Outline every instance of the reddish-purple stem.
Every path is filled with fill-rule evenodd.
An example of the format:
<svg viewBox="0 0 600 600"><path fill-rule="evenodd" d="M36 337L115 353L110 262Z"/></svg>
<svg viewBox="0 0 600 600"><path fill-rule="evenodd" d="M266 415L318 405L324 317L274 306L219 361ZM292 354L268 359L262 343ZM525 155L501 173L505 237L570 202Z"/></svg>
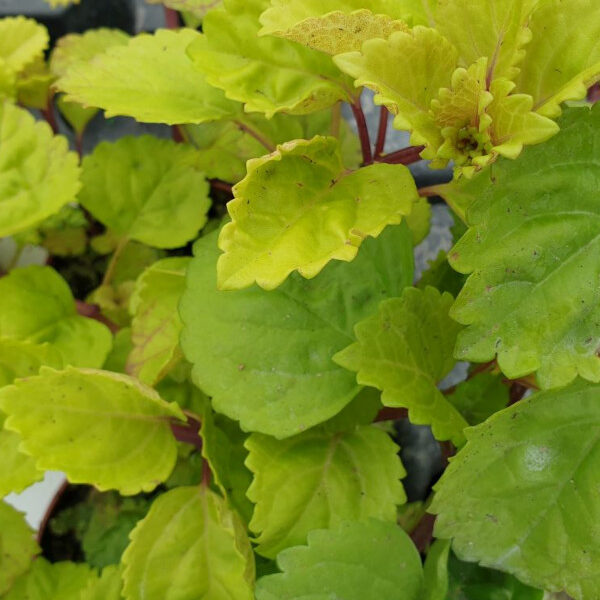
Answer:
<svg viewBox="0 0 600 600"><path fill-rule="evenodd" d="M356 122L360 141L364 165L369 165L373 163L373 159L371 149L371 144L366 119L359 100L355 101L357 102L350 105Z"/></svg>
<svg viewBox="0 0 600 600"><path fill-rule="evenodd" d="M375 422L404 419L408 418L408 410L405 408L391 408L387 407L380 410L375 418Z"/></svg>
<svg viewBox="0 0 600 600"><path fill-rule="evenodd" d="M202 468L203 466L202 475L202 485L207 488L210 484L211 478L212 473L211 472L210 466L207 460L205 458L203 461Z"/></svg>
<svg viewBox="0 0 600 600"><path fill-rule="evenodd" d="M391 164L398 164L409 165L422 160L419 153L423 152L424 146L412 146L391 153L376 159L380 162Z"/></svg>
<svg viewBox="0 0 600 600"><path fill-rule="evenodd" d="M179 441L193 445L200 451L202 447L202 440L199 434L200 427L200 423L195 420L188 418L187 424L177 423L171 423L171 429L175 438Z"/></svg>
<svg viewBox="0 0 600 600"><path fill-rule="evenodd" d="M178 29L180 26L179 14L176 10L165 7L164 11L165 17L166 27L169 29Z"/></svg>
<svg viewBox="0 0 600 600"><path fill-rule="evenodd" d="M54 134L59 134L59 129L58 124L56 118L52 101L49 101L47 108L40 110L44 118L50 126Z"/></svg>
<svg viewBox="0 0 600 600"><path fill-rule="evenodd" d="M106 325L110 329L113 334L119 331L120 327L106 317L102 314L99 306L95 304L91 304L80 300L76 300L76 309L79 315L93 319Z"/></svg>
<svg viewBox="0 0 600 600"><path fill-rule="evenodd" d="M183 143L186 141L179 126L174 124L171 128L173 141L177 143Z"/></svg>
<svg viewBox="0 0 600 600"><path fill-rule="evenodd" d="M233 196L232 185L226 182L219 179L214 178L209 180L210 184L213 189L221 191Z"/></svg>
<svg viewBox="0 0 600 600"><path fill-rule="evenodd" d="M380 109L380 116L379 125L376 143L375 148L374 155L375 161L382 155L385 145L389 113L388 109L384 105Z"/></svg>

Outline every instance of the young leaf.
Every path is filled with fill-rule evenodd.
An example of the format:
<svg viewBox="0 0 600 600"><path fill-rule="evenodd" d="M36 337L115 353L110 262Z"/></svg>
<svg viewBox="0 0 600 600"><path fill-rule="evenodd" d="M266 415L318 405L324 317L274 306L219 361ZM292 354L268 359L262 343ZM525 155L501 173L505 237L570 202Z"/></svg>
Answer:
<svg viewBox="0 0 600 600"><path fill-rule="evenodd" d="M152 136L123 137L115 143L103 142L97 146L92 154L84 157L82 179L83 187L79 196L80 203L95 217L120 236L160 248L171 248L181 246L196 236L198 231L206 222L206 214L210 206L208 195L208 186L203 174L195 166L196 151L190 146L156 138Z"/></svg>
<svg viewBox="0 0 600 600"><path fill-rule="evenodd" d="M22 514L9 505L0 500L0 596L8 591L12 586L16 578L25 573L30 566L32 558L41 551L34 539L34 533L27 524Z"/></svg>
<svg viewBox="0 0 600 600"><path fill-rule="evenodd" d="M73 297L67 283L51 267L30 266L11 271L8 275L0 279L0 337L4 337L38 343L48 342L58 350L62 356L65 364L95 368L100 367L109 353L112 342L112 336L108 328L103 324L77 314Z"/></svg>
<svg viewBox="0 0 600 600"><path fill-rule="evenodd" d="M550 591L565 591L579 600L594 599L600 586L600 551L597 543L600 508L595 480L600 464L598 433L600 422L600 386L579 381L566 388L538 393L492 416L483 424L467 430L468 443L453 460L437 485L431 512L438 514L435 533L439 537L453 539L453 548L459 558L511 573L526 583ZM582 429L589 431L582 437Z"/></svg>
<svg viewBox="0 0 600 600"><path fill-rule="evenodd" d="M236 514L229 510L221 498L204 487L180 487L165 493L154 502L147 517L140 522L131 535L131 543L123 556L124 572L124 595L127 600L143 600L147 598L193 598L199 600L253 600L254 564L252 550L244 529Z"/></svg>
<svg viewBox="0 0 600 600"><path fill-rule="evenodd" d="M328 56L300 46L290 41L273 37L257 37L260 27L259 16L269 5L268 0L227 0L226 9L210 10L203 22L204 36L198 37L189 48L189 55L210 84L224 90L227 97L245 103L246 112L262 112L269 118L280 111L295 114L307 114L330 106L341 100L352 100L351 81L339 72Z"/></svg>
<svg viewBox="0 0 600 600"><path fill-rule="evenodd" d="M334 530L320 530L309 532L307 546L289 548L279 554L277 561L282 573L263 577L257 583L256 600L324 600L328 598L342 598L351 600L422 600L423 573L418 552L407 534L394 523L370 519L364 522L343 522Z"/></svg>
<svg viewBox="0 0 600 600"><path fill-rule="evenodd" d="M280 145L275 153L247 162L247 176L234 187L234 198L227 206L232 221L224 226L219 237L219 247L224 253L217 264L219 289L239 289L256 283L265 289L276 289L295 269L306 278L313 278L332 259L350 261L354 259L363 240L368 236L377 237L386 225L400 223L403 215L408 214L417 198L416 186L408 169L400 165L376 164L349 173L344 171L336 138L317 136L310 141L298 140ZM283 192L286 196L286 203L280 202Z"/></svg>
<svg viewBox="0 0 600 600"><path fill-rule="evenodd" d="M457 447L464 442L463 430L468 424L436 386L454 368L455 360L452 354L460 326L453 322L447 314L453 299L448 293L441 294L433 288L429 287L424 290L406 288L401 298L392 298L381 303L377 314L359 323L354 329L358 341L332 357L335 362L357 373L357 381L362 385L370 385L382 390L382 403L387 406L408 408L410 420L414 423L431 425L435 438L442 440L452 440Z"/></svg>
<svg viewBox="0 0 600 600"><path fill-rule="evenodd" d="M246 464L255 475L247 496L256 505L249 528L258 534L256 552L272 559L283 549L306 542L307 534L314 529L335 527L343 520L359 520L371 517L396 522L396 505L404 503L406 499L400 479L406 475L397 453L398 448L384 431L369 425L337 433L316 429L281 441L261 434L251 434L246 443L249 454Z"/></svg>
<svg viewBox="0 0 600 600"><path fill-rule="evenodd" d="M15 73L22 71L26 66L41 58L49 43L49 37L47 29L35 20L19 16L0 19L0 59Z"/></svg>
<svg viewBox="0 0 600 600"><path fill-rule="evenodd" d="M541 387L557 387L568 383L578 375L592 381L600 381L600 358L597 352L600 345L600 304L596 283L598 277L600 245L600 213L597 196L598 176L595 166L599 153L596 136L600 121L600 106L592 110L581 108L569 110L561 121L561 133L545 144L531 149L518 162L500 161L494 166L493 181L485 171L460 191L468 196L471 187L480 195L467 212L470 228L448 255L452 266L461 273L470 274L451 311L452 317L469 327L459 335L456 352L459 359L483 362L491 360L497 355L500 368L512 380L536 371Z"/></svg>
<svg viewBox="0 0 600 600"><path fill-rule="evenodd" d="M181 342L186 357L194 365L193 378L198 387L211 396L215 410L239 421L244 430L261 432L279 437L287 437L326 420L339 412L360 391L353 376L332 362L331 356L353 341L352 327L359 320L374 312L381 298L397 296L412 280L412 246L410 233L405 225L387 228L377 239L367 239L355 261L349 263L337 262L330 265L315 279L309 281L293 274L284 285L271 293L255 288L234 292L217 291L215 266L217 261L216 232L200 239L195 246L195 256L190 265L180 311L184 325Z"/></svg>
<svg viewBox="0 0 600 600"><path fill-rule="evenodd" d="M70 482L94 485L101 490L116 489L125 495L152 490L170 474L176 460L176 443L170 428L169 419L185 419L179 408L162 400L155 391L126 376L102 371L68 368L63 372L44 367L39 376L18 380L15 384L0 389L0 407L8 416L4 427L20 434L23 440L21 448L34 457L38 468L63 470Z"/></svg>
<svg viewBox="0 0 600 600"><path fill-rule="evenodd" d="M50 128L46 123L36 122L29 112L0 99L0 143L2 150L0 161L0 237L7 236L24 231L40 223L48 217L58 212L66 204L73 201L80 187L78 159L76 154L68 151L67 140L61 136L53 136Z"/></svg>
<svg viewBox="0 0 600 600"><path fill-rule="evenodd" d="M448 396L449 401L463 416L470 425L475 425L484 421L493 414L506 407L509 402L509 387L502 382L502 376L489 373L481 373L468 380L460 383L452 394Z"/></svg>
<svg viewBox="0 0 600 600"><path fill-rule="evenodd" d="M179 336L181 328L181 320L177 309L185 284L185 272L191 258L185 257L171 257L156 262L139 277L131 302L131 309L133 316L131 335L133 348L127 360L126 371L151 386L163 376L166 372L181 356L179 345Z"/></svg>
<svg viewBox="0 0 600 600"><path fill-rule="evenodd" d="M98 578L90 578L86 587L82 590L81 595L79 600L122 600L122 580L120 567L115 565L104 568Z"/></svg>
<svg viewBox="0 0 600 600"><path fill-rule="evenodd" d="M222 92L208 85L202 76L194 67L186 54L186 49L191 42L202 36L189 28L176 31L160 30L153 34L141 34L131 39L127 46L114 46L87 62L77 62L71 65L55 85L66 94L66 100L104 109L107 117L119 115L130 116L140 121L171 124L198 123L229 117L238 111L238 105L226 99Z"/></svg>

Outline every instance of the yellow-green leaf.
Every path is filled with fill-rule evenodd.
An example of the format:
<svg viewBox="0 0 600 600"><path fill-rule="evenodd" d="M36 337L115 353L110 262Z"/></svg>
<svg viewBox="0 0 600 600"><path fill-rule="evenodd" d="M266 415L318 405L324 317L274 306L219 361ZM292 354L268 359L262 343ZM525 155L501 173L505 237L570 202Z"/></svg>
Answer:
<svg viewBox="0 0 600 600"><path fill-rule="evenodd" d="M145 0L150 4L162 4L172 9L188 13L200 20L202 20L208 11L220 7L224 0Z"/></svg>
<svg viewBox="0 0 600 600"><path fill-rule="evenodd" d="M10 69L17 73L24 69L27 65L42 57L49 43L49 36L45 27L34 20L20 16L0 19L0 57Z"/></svg>

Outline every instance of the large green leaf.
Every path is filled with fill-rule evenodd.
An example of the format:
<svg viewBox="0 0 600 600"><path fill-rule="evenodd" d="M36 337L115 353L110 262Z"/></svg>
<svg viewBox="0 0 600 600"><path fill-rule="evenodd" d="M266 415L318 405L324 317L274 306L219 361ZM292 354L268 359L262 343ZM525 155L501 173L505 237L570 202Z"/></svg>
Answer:
<svg viewBox="0 0 600 600"><path fill-rule="evenodd" d="M74 299L66 282L51 267L30 266L11 271L8 275L0 279L0 337L31 341L37 343L50 342L61 354L66 364L96 368L102 365L110 350L113 336L104 324L77 314Z"/></svg>
<svg viewBox="0 0 600 600"><path fill-rule="evenodd" d="M49 42L48 32L44 26L34 20L19 16L0 19L0 60L6 64L13 72L17 73L36 60L42 58Z"/></svg>
<svg viewBox="0 0 600 600"><path fill-rule="evenodd" d="M9 590L17 578L29 569L31 561L40 550L34 538L34 533L26 523L23 515L11 506L0 500L0 596Z"/></svg>
<svg viewBox="0 0 600 600"><path fill-rule="evenodd" d="M363 385L370 385L382 390L382 401L385 406L408 408L411 422L431 425L434 435L441 440L451 440L458 446L464 441L463 430L468 424L436 386L456 365L452 353L460 327L449 318L448 313L453 298L447 293L441 294L431 286L422 290L407 287L401 297L387 300L380 304L378 313L359 323L355 328L357 341L334 356L335 362L357 373L357 381Z"/></svg>
<svg viewBox="0 0 600 600"><path fill-rule="evenodd" d="M306 280L295 274L276 291L267 292L256 287L244 291L228 292L216 290L216 232L199 240L195 247L195 257L189 266L186 287L180 309L184 326L181 343L186 357L194 365L193 378L196 384L211 397L215 409L240 422L243 429L286 438L335 415L360 391L352 375L332 362L331 356L353 341L352 325L374 312L381 298L397 296L412 280L412 250L411 235L405 224L388 228L376 239L367 239L357 257L352 263L332 262L316 279Z"/></svg>
<svg viewBox="0 0 600 600"><path fill-rule="evenodd" d="M68 151L67 140L61 136L53 136L50 128L46 123L36 122L29 112L0 99L0 145L2 149L0 156L0 237L7 236L24 231L38 224L48 217L58 212L66 204L73 201L80 187L78 159L76 154Z"/></svg>
<svg viewBox="0 0 600 600"><path fill-rule="evenodd" d="M269 5L268 0L226 0L226 9L219 9L209 12L203 22L204 36L198 38L189 48L189 53L196 66L205 76L209 83L225 91L227 97L245 103L246 112L261 112L270 117L279 112L304 114L316 111L352 97L351 81L339 72L330 57L286 40L273 37L257 37L260 27L259 16Z"/></svg>
<svg viewBox="0 0 600 600"><path fill-rule="evenodd" d="M95 217L119 235L159 248L170 248L185 245L206 222L206 214L210 206L207 183L202 172L195 166L196 152L193 147L150 136L122 138L114 143L104 142L95 147L93 154L84 157L82 179L83 187L79 195L80 202Z"/></svg>
<svg viewBox="0 0 600 600"><path fill-rule="evenodd" d="M396 505L406 502L406 498L400 479L406 475L397 453L398 448L384 431L369 425L338 433L318 428L281 441L261 434L252 434L245 443L249 453L246 463L255 476L247 495L256 506L249 528L258 534L256 552L272 559L283 549L306 542L307 534L314 529L335 527L343 520L359 520L371 517L396 522Z"/></svg>
<svg viewBox="0 0 600 600"><path fill-rule="evenodd" d="M66 94L66 100L104 109L108 117L118 115L130 116L140 121L172 124L187 123L199 123L229 117L238 111L238 105L226 99L221 91L209 86L187 56L186 49L193 40L200 38L201 34L189 29L182 29L177 31L159 30L154 34L141 34L131 39L128 46L112 46L88 62L84 61L73 63L55 85Z"/></svg>
<svg viewBox="0 0 600 600"><path fill-rule="evenodd" d="M144 600L148 598L188 598L196 600L253 600L254 560L250 544L243 526L237 515L228 509L222 498L204 487L180 487L165 493L154 502L147 517L139 523L131 535L131 543L123 556L124 572L124 595L127 600Z"/></svg>
<svg viewBox="0 0 600 600"><path fill-rule="evenodd" d="M309 533L307 546L289 548L279 554L277 561L282 573L263 577L257 582L256 600L325 600L336 598L347 600L422 600L423 573L418 552L407 534L397 524L370 519L364 522L343 522L334 530L319 530Z"/></svg>
<svg viewBox="0 0 600 600"><path fill-rule="evenodd" d="M497 355L500 368L510 378L517 378L536 371L542 387L554 387L566 384L578 375L593 381L600 381L600 289L597 284L600 271L600 208L597 191L600 181L596 164L600 156L597 134L600 123L600 106L592 110L581 108L569 110L561 121L561 133L544 145L531 149L517 162L501 161L494 165L493 181L486 171L461 189L468 197L470 186L480 195L467 212L470 228L449 254L449 260L457 271L470 274L451 311L452 317L469 327L459 335L456 352L457 358L486 363Z"/></svg>
<svg viewBox="0 0 600 600"><path fill-rule="evenodd" d="M332 259L352 261L367 236L377 237L386 225L400 223L403 216L409 213L418 196L412 176L406 167L399 165L376 164L349 173L344 170L336 138L317 136L310 141L298 140L278 146L276 152L248 162L246 177L234 187L234 199L226 205L232 221L224 226L219 237L219 248L225 252L218 260L218 285L220 289L239 289L255 283L266 289L276 288L295 270L305 277L312 278ZM286 203L280 202L285 193Z"/></svg>
<svg viewBox="0 0 600 600"><path fill-rule="evenodd" d="M437 537L453 538L453 547L459 558L514 574L525 583L551 591L566 591L578 600L596 600L600 582L600 547L599 542L600 503L597 491L597 473L600 466L600 386L579 381L566 388L538 393L494 415L481 425L467 430L468 443L452 461L436 487L436 494L430 510L437 515L436 532Z"/></svg>
<svg viewBox="0 0 600 600"><path fill-rule="evenodd" d="M80 600L122 600L121 589L122 591L122 580L119 566L110 566L103 569L99 578L90 578L86 587L82 590Z"/></svg>
<svg viewBox="0 0 600 600"><path fill-rule="evenodd" d="M4 427L20 434L23 440L21 449L35 457L37 468L63 470L71 482L95 485L99 490L116 489L126 495L152 490L169 476L176 460L176 443L170 428L170 419L185 419L179 408L162 400L155 391L126 376L103 371L69 368L60 372L43 366L39 376L18 380L15 384L0 389L0 407L8 416Z"/></svg>

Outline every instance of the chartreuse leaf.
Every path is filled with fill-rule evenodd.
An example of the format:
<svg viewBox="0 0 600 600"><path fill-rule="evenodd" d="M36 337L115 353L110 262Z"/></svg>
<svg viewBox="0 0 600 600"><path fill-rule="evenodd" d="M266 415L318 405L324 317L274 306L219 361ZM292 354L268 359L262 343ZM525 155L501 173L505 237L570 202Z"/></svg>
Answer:
<svg viewBox="0 0 600 600"><path fill-rule="evenodd" d="M34 539L34 533L27 524L23 515L11 506L0 500L0 595L8 591L19 576L26 572L30 566L32 558L41 551Z"/></svg>
<svg viewBox="0 0 600 600"><path fill-rule="evenodd" d="M82 593L86 588L90 580L94 579L96 576L89 566L83 563L59 562L51 564L45 559L40 557L35 560L26 574L18 579L7 594L3 596L3 600L80 600Z"/></svg>
<svg viewBox="0 0 600 600"><path fill-rule="evenodd" d="M100 221L120 236L160 248L171 248L183 245L196 236L198 231L206 222L206 214L209 208L208 186L203 174L195 166L196 151L190 146L150 136L120 138L116 143L104 142L96 146L93 153L83 159L82 187L79 197L81 204Z"/></svg>
<svg viewBox="0 0 600 600"><path fill-rule="evenodd" d="M431 512L438 515L435 530L438 537L453 539L453 548L460 559L511 573L525 583L550 591L565 591L578 600L596 599L600 583L600 550L597 542L600 505L597 494L596 475L600 462L598 435L600 428L600 386L580 381L565 388L538 393L492 416L483 424L467 430L468 443L453 460L437 485Z"/></svg>
<svg viewBox="0 0 600 600"><path fill-rule="evenodd" d="M239 421L244 430L261 432L279 437L287 437L326 420L339 412L360 391L353 376L333 363L330 357L353 341L352 327L359 320L374 312L380 299L399 295L403 287L412 283L413 265L411 235L407 227L403 224L388 228L376 239L367 239L355 261L350 263L334 262L312 281L294 274L278 290L267 292L256 287L234 293L218 291L216 287L216 232L201 238L194 247L195 256L190 265L180 311L184 325L181 342L186 357L194 366L193 381L211 397L215 410Z"/></svg>
<svg viewBox="0 0 600 600"><path fill-rule="evenodd" d="M540 2L529 23L529 27L533 35L531 41L526 47L526 59L522 64L520 74L517 80L517 90L533 97L535 110L544 116L557 117L561 111L559 104L567 100L577 100L585 98L588 87L600 78L600 48L597 42L600 34L600 5L594 0L545 0Z"/></svg>
<svg viewBox="0 0 600 600"><path fill-rule="evenodd" d="M344 521L333 530L320 530L309 532L307 545L290 548L278 554L277 561L282 573L263 577L257 582L256 600L325 600L331 598L342 598L351 600L422 600L423 572L418 551L406 533L394 523L370 519L363 522Z"/></svg>
<svg viewBox="0 0 600 600"><path fill-rule="evenodd" d="M406 475L397 453L398 448L385 432L370 425L336 433L317 428L284 440L279 440L260 434L251 434L246 443L249 454L246 464L255 475L247 496L256 505L249 528L258 534L256 552L272 559L283 549L306 542L307 534L314 529L335 527L345 520L359 520L371 517L396 522L396 505L406 502L406 498L400 479Z"/></svg>
<svg viewBox="0 0 600 600"><path fill-rule="evenodd" d="M199 19L203 19L207 12L222 5L223 0L146 0L151 4L163 4L167 7L188 13Z"/></svg>
<svg viewBox="0 0 600 600"><path fill-rule="evenodd" d="M63 6L67 6L71 4L79 4L81 0L44 0L53 7Z"/></svg>
<svg viewBox="0 0 600 600"><path fill-rule="evenodd" d="M224 9L211 10L203 21L204 36L199 36L190 47L188 51L197 68L205 75L208 83L225 91L227 97L245 103L246 112L262 112L269 118L280 111L295 114L307 114L330 106L341 100L350 100L353 95L351 81L336 68L330 57L287 40L269 36L257 37L260 27L259 16L269 5L269 0L226 0Z"/></svg>
<svg viewBox="0 0 600 600"><path fill-rule="evenodd" d="M510 378L517 378L536 371L542 388L566 385L579 374L590 381L600 381L600 291L597 285L600 247L600 207L597 196L598 174L595 164L600 155L596 134L600 125L600 106L590 110L586 108L569 109L560 123L561 133L545 144L531 149L517 162L501 161L494 166L493 181L485 172L460 189L468 198L471 187L480 195L467 211L470 228L448 255L452 266L461 273L470 274L451 311L452 317L469 327L459 335L456 350L457 358L483 363L497 356L500 368Z"/></svg>
<svg viewBox="0 0 600 600"><path fill-rule="evenodd" d="M86 587L81 592L80 600L122 600L122 585L121 570L119 566L113 565L104 568L98 578L90 578Z"/></svg>
<svg viewBox="0 0 600 600"><path fill-rule="evenodd" d="M276 288L295 270L305 277L312 278L332 259L352 261L366 236L377 237L386 225L400 223L402 216L408 214L417 198L416 186L408 169L399 165L376 164L348 173L344 171L336 138L317 136L310 141L298 140L278 146L276 152L248 162L246 177L234 187L234 198L227 206L232 221L224 226L219 237L219 248L224 251L217 265L219 289L239 289L255 283L266 289ZM283 192L286 196L286 203L280 202Z"/></svg>
<svg viewBox="0 0 600 600"><path fill-rule="evenodd" d="M132 378L114 373L69 367L64 371L57 371L43 366L39 376L18 380L15 384L0 389L0 407L8 416L4 427L21 435L23 451L35 457L37 468L63 470L71 483L87 483L101 490L116 489L125 495L152 490L170 474L176 460L176 443L170 428L170 419L186 419L179 408L162 400L155 391Z"/></svg>
<svg viewBox="0 0 600 600"><path fill-rule="evenodd" d="M57 368L62 367L62 359L58 351L48 344L37 345L30 342L0 338L0 388L10 384L17 378L37 375L41 366L45 365ZM5 415L0 411L0 455L2 459L0 463L0 499L12 492L20 492L43 476L43 472L36 468L34 460L29 456L19 451L20 437L15 433L4 428Z"/></svg>
<svg viewBox="0 0 600 600"><path fill-rule="evenodd" d="M127 600L143 600L147 598L193 598L199 600L253 600L254 558L248 538L239 517L228 509L223 499L205 487L180 487L167 492L159 497L153 504L146 518L139 522L131 535L131 543L123 556L124 572L124 595Z"/></svg>
<svg viewBox="0 0 600 600"><path fill-rule="evenodd" d="M185 286L185 272L190 261L190 257L171 257L156 262L138 278L131 302L131 311L133 315L131 334L133 348L127 360L127 372L145 383L152 385L163 376L182 356L179 347L179 336L182 326L178 311L178 304Z"/></svg>
<svg viewBox="0 0 600 600"><path fill-rule="evenodd" d="M14 73L18 73L35 60L41 58L49 43L49 37L47 29L42 25L34 20L20 16L0 19L0 60L6 64Z"/></svg>
<svg viewBox="0 0 600 600"><path fill-rule="evenodd" d="M258 35L276 35L333 55L360 49L364 41L373 38L387 38L393 31L408 31L408 26L402 19L407 16L405 7L400 3L387 0L372 0L368 2L361 0L276 0L271 2L271 6L260 16L260 21L263 26Z"/></svg>
<svg viewBox="0 0 600 600"><path fill-rule="evenodd" d="M207 84L202 76L194 67L186 54L186 49L192 41L202 36L192 29L182 29L177 31L159 30L153 34L141 34L131 39L126 46L112 46L88 62L80 61L73 63L56 84L59 90L65 92L67 101L79 102L84 105L104 109L107 117L118 115L130 116L140 121L172 124L185 123L199 123L228 117L237 112L237 105L224 97L223 93Z"/></svg>
<svg viewBox="0 0 600 600"><path fill-rule="evenodd" d="M378 313L357 324L355 330L357 341L334 356L335 362L357 373L357 381L362 385L369 385L382 390L382 403L387 406L408 408L410 420L415 423L431 425L435 438L442 440L451 440L458 446L464 442L463 430L468 424L436 386L454 368L455 360L452 354L460 326L453 322L447 314L453 300L449 293L440 294L435 288L428 287L423 290L406 288L401 297L388 299L380 304Z"/></svg>
<svg viewBox="0 0 600 600"><path fill-rule="evenodd" d="M109 353L112 342L111 332L104 324L77 314L74 299L66 281L52 268L35 265L14 270L0 280L0 337L29 341L36 343L49 342L61 353L65 364L95 368L101 366Z"/></svg>
<svg viewBox="0 0 600 600"><path fill-rule="evenodd" d="M46 123L36 122L29 112L0 99L0 144L2 148L0 159L0 237L7 236L24 231L38 224L48 217L56 213L66 204L73 201L80 187L78 161L77 154L68 151L67 140L61 136L53 136L50 128Z"/></svg>

